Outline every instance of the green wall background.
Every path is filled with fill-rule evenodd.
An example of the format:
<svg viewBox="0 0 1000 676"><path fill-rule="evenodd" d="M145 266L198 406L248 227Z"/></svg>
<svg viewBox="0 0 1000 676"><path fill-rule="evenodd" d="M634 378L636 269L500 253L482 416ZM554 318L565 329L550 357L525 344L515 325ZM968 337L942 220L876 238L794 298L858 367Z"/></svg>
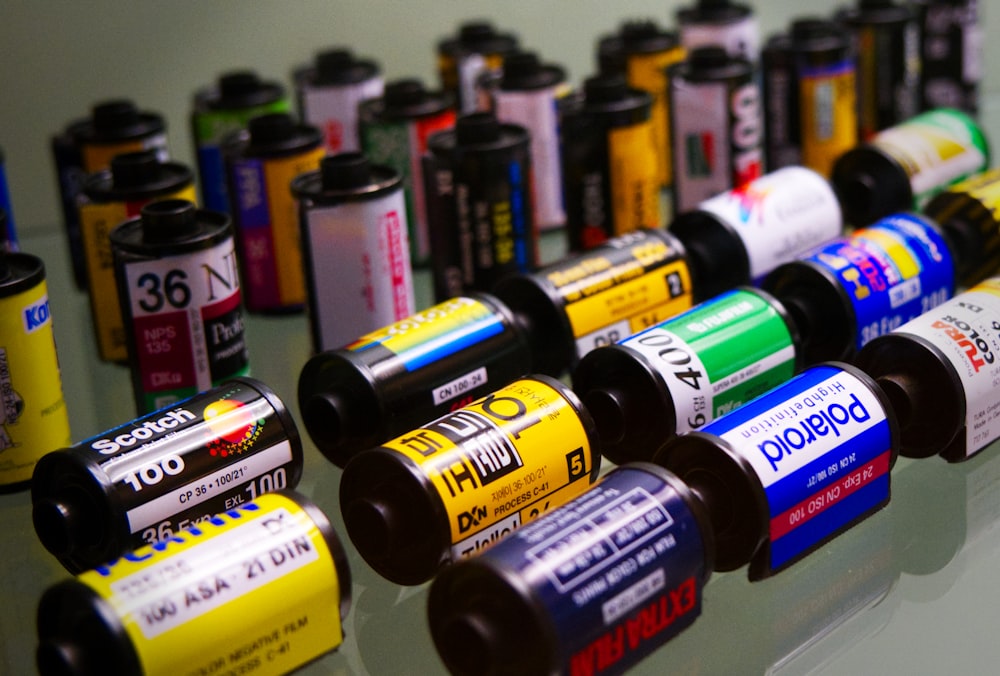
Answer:
<svg viewBox="0 0 1000 676"><path fill-rule="evenodd" d="M620 2L589 0L203 0L89 0L4 0L0 5L0 145L4 150L15 218L21 235L59 228L58 195L48 139L70 121L87 115L93 102L118 97L131 98L141 109L159 112L167 119L171 155L194 167L188 119L193 92L231 68L251 68L267 79L278 79L291 88L291 70L311 61L316 51L332 46L350 46L356 54L378 60L387 79L415 76L436 87L435 48L437 41L454 34L462 20L488 18L501 30L518 34L522 46L566 67L574 85L594 71L594 48L598 36L614 31L624 18L652 18L666 27L675 27L675 10L693 4L694 0L628 0ZM758 14L762 37L786 28L791 18L831 15L835 9L849 3L830 0L762 0L750 3ZM979 0L985 36L984 97L1000 98L1000 69L990 67L1000 56L995 36L1000 35L1000 12L991 0Z"/></svg>

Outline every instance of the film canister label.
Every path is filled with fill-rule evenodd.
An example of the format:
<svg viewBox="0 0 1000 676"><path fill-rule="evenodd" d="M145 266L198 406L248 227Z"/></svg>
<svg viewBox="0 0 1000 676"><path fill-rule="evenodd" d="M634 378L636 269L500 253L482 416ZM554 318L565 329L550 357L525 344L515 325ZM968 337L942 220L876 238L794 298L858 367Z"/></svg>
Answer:
<svg viewBox="0 0 1000 676"><path fill-rule="evenodd" d="M661 376L673 402L677 434L694 430L791 377L796 371L796 352L794 339L785 320L772 304L759 294L748 290L734 290L624 340L619 343L643 356ZM737 327L738 332L728 333Z"/></svg>
<svg viewBox="0 0 1000 676"><path fill-rule="evenodd" d="M431 632L440 655L453 674L496 672L533 674L558 673L580 676L599 673L621 673L691 625L701 613L703 587L711 572L712 542L707 520L685 486L668 472L640 463L615 469L585 494L517 531L480 556L445 570L433 583L427 600ZM473 657L456 629L475 619L487 646ZM503 607L514 610L509 613L492 612L485 598L503 599Z"/></svg>
<svg viewBox="0 0 1000 676"><path fill-rule="evenodd" d="M232 184L232 201L240 246L240 262L243 267L247 309L255 311L277 310L305 305L306 293L299 233L298 205L289 187L293 179L301 174L316 170L326 151L321 144L290 157L245 157L234 159L229 168Z"/></svg>
<svg viewBox="0 0 1000 676"><path fill-rule="evenodd" d="M661 239L642 232L636 232L610 240L604 245L581 257L554 264L539 274L552 285L565 304L565 311L575 339L577 356L581 356L602 345L611 344L656 322L675 315L691 306L690 277L686 263L677 249Z"/></svg>
<svg viewBox="0 0 1000 676"><path fill-rule="evenodd" d="M763 490L769 521L765 535L765 548L754 557L762 562L764 576L774 573L886 504L890 495L890 468L894 461L892 426L883 404L867 381L830 364L811 368L780 387L740 407L703 428L702 432L716 436L749 465Z"/></svg>
<svg viewBox="0 0 1000 676"><path fill-rule="evenodd" d="M91 567L136 546L167 539L178 531L210 518L214 514L237 507L273 490L295 487L301 474L302 454L297 429L280 402L261 384L248 379L240 379L152 413L47 456L35 471L32 494L35 526L43 543L71 570ZM88 533L76 532L72 524L93 521L101 536L91 543Z"/></svg>
<svg viewBox="0 0 1000 676"><path fill-rule="evenodd" d="M274 101L244 108L198 110L192 114L192 131L196 147L197 163L204 208L229 214L232 210L227 184L224 150L224 139L230 134L246 128L252 118L266 114L291 112L291 102L282 95Z"/></svg>
<svg viewBox="0 0 1000 676"><path fill-rule="evenodd" d="M669 97L674 188L673 194L675 214L692 210L701 202L724 191L741 186L763 175L763 147L764 125L762 91L753 67L746 60L731 60L717 46L696 49L686 61L671 67Z"/></svg>
<svg viewBox="0 0 1000 676"><path fill-rule="evenodd" d="M0 324L0 490L30 481L36 463L43 455L70 443L70 431L56 351L49 300L41 260L26 254L0 252ZM3 272L13 271L12 277L4 278ZM11 283L12 293L8 293L7 283Z"/></svg>
<svg viewBox="0 0 1000 676"><path fill-rule="evenodd" d="M896 333L914 336L927 342L936 348L935 352L948 363L960 382L960 390L964 395L964 448L961 457L948 457L952 461L966 459L1000 437L1000 408L997 404L997 389L1000 381L1000 278L992 278L981 283L951 300L903 325Z"/></svg>
<svg viewBox="0 0 1000 676"><path fill-rule="evenodd" d="M124 201L98 202L84 202L79 209L80 228L86 263L89 294L99 353L104 361L126 362L128 358L126 330L123 322L120 299L115 277L113 249L109 233L126 220L139 216L142 207L149 203L151 199L136 199ZM183 189L161 195L157 199L181 199L192 201L196 198L194 186L190 184Z"/></svg>
<svg viewBox="0 0 1000 676"><path fill-rule="evenodd" d="M819 249L806 260L828 269L844 290L852 308L856 328L855 348L859 349L874 338L889 332L947 300L954 293L954 266L951 253L943 237L922 218L913 214L900 213L882 219L873 226L856 231L849 237L829 244Z"/></svg>
<svg viewBox="0 0 1000 676"><path fill-rule="evenodd" d="M503 333L507 328L503 318L493 309L475 298L458 297L361 337L344 348L352 352L363 353L371 362L394 361L406 371L413 372L444 361L468 347ZM458 373L447 382L435 385L428 393L434 406L459 401L469 393L489 384L489 372L484 364L464 373Z"/></svg>
<svg viewBox="0 0 1000 676"><path fill-rule="evenodd" d="M949 185L987 168L989 159L989 152L986 139L973 119L956 110L941 109L926 112L903 123L879 132L869 143L893 159L908 175L915 207L919 208L931 197Z"/></svg>
<svg viewBox="0 0 1000 676"><path fill-rule="evenodd" d="M226 511L158 543L137 550L48 590L39 604L40 664L45 664L46 650L61 644L83 642L72 626L65 626L58 614L84 615L111 638L110 645L79 645L72 655L91 664L103 664L110 673L161 674L226 672L268 674L284 674L339 646L343 638L342 619L349 604L350 576L342 550L328 522L316 508L289 494L271 494L232 510Z"/></svg>
<svg viewBox="0 0 1000 676"><path fill-rule="evenodd" d="M699 204L697 210L707 212L724 223L742 244L749 266L749 281L757 282L775 267L840 235L843 230L843 221L836 195L825 179L817 173L802 167L787 167L767 174L742 187L726 191ZM691 237L697 237L697 233L691 232Z"/></svg>
<svg viewBox="0 0 1000 676"><path fill-rule="evenodd" d="M454 127L456 117L453 109L445 107L441 112L432 115L399 121L366 119L363 113L360 125L361 147L372 163L390 166L400 173L402 178L409 230L411 258L415 265L427 263L431 254L429 223L424 185L424 171L421 159L428 151L428 140L434 133L448 130Z"/></svg>
<svg viewBox="0 0 1000 676"><path fill-rule="evenodd" d="M382 445L403 455L427 475L447 513L452 546L450 555L456 560L471 556L506 534L577 495L592 483L596 468L588 431L563 391L543 381L522 379L412 432Z"/></svg>
<svg viewBox="0 0 1000 676"><path fill-rule="evenodd" d="M991 276L1000 266L1000 167L979 172L933 197L923 209L923 213L934 222L940 225L946 234L950 236L956 245L956 264L959 269L957 285L968 287Z"/></svg>
<svg viewBox="0 0 1000 676"><path fill-rule="evenodd" d="M249 374L249 362L245 338L239 279L233 241L229 238L211 248L183 255L124 264L124 281L129 293L128 299L137 366L140 374L145 410L154 410L218 385L223 379Z"/></svg>
<svg viewBox="0 0 1000 676"><path fill-rule="evenodd" d="M294 458L293 447L270 402L255 389L236 381L208 395L164 409L145 418L81 444L98 454L99 465L115 487L131 533L149 544L212 515L211 505L224 496L221 506L225 509L237 506L271 490L293 487L295 470L290 468ZM156 442L165 450L155 458L146 457L141 451Z"/></svg>
<svg viewBox="0 0 1000 676"><path fill-rule="evenodd" d="M799 90L801 145L802 164L817 171L824 176L830 176L835 161L842 153L857 145L856 80L856 69L853 60L845 59L820 66L801 66L796 83Z"/></svg>

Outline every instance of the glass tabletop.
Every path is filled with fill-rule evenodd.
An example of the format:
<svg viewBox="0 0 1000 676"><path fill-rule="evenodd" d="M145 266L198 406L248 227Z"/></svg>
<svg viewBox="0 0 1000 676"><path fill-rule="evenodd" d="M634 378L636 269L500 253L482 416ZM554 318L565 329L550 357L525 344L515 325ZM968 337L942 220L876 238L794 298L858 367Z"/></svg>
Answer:
<svg viewBox="0 0 1000 676"><path fill-rule="evenodd" d="M937 457L920 460L899 459L893 470L891 504L775 577L750 584L745 569L713 575L704 592L702 615L689 628L633 669L635 674L722 674L995 673L1000 651L994 628L1000 618L1000 441L963 464L949 464ZM431 641L426 618L427 585L404 588L380 578L360 557L348 539L338 507L340 470L326 460L304 433L305 465L299 489L329 516L348 553L353 578L352 601L341 648L302 668L301 674L429 674L445 672ZM128 368L98 361L86 295L72 285L63 235L51 233L23 238L22 249L44 259L65 395L74 440L84 439L135 417ZM5 599L0 612L0 674L34 673L35 616L40 595L48 587L71 576L41 545L32 527L30 495L25 491L0 496L0 525L4 544L0 564ZM298 376L312 349L305 315L268 316L250 315L246 327L253 376L268 384L283 400L303 430L295 396ZM991 138L1000 138L1000 99L987 100L983 115ZM418 308L432 304L428 272L417 271ZM559 233L546 235L544 254L549 260L560 255L563 245Z"/></svg>

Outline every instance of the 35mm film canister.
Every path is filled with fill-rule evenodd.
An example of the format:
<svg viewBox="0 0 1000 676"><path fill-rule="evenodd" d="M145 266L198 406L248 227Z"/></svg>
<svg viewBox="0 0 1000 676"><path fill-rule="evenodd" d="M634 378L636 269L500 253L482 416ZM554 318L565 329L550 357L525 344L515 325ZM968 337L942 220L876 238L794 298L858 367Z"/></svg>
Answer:
<svg viewBox="0 0 1000 676"><path fill-rule="evenodd" d="M559 131L560 125L558 102L569 93L565 70L558 65L542 63L534 52L516 52L504 58L502 75L496 88L492 92L493 110L499 122L519 125L528 131L530 141L532 204L534 221L540 230L548 230L564 226L566 219L563 196L563 186Z"/></svg>
<svg viewBox="0 0 1000 676"><path fill-rule="evenodd" d="M946 106L957 108L973 115L979 111L979 90L984 71L983 45L985 36L981 21L980 0L916 0L910 4L915 13L920 35L918 42L921 47L921 102L924 109Z"/></svg>
<svg viewBox="0 0 1000 676"><path fill-rule="evenodd" d="M716 541L716 570L731 571L748 563L750 580L758 580L773 575L886 505L890 496L890 471L898 455L899 431L889 400L872 378L846 364L831 362L813 366L783 384L724 415L700 429L671 439L658 451L654 461L686 482L707 507Z"/></svg>
<svg viewBox="0 0 1000 676"><path fill-rule="evenodd" d="M275 676L288 673L338 647L344 639L343 623L351 605L351 576L346 554L328 519L309 499L289 491L280 491L219 514L173 535L167 540L129 552L121 559L52 586L43 593L37 611L37 666L42 676L93 676L112 673L127 676L166 676L182 673L250 673Z"/></svg>
<svg viewBox="0 0 1000 676"><path fill-rule="evenodd" d="M531 340L534 371L561 378L583 356L597 347L610 344L690 308L692 304L691 282L684 250L677 239L663 229L645 229L610 239L591 250L566 257L535 272L507 277L493 291L515 313L526 328Z"/></svg>
<svg viewBox="0 0 1000 676"><path fill-rule="evenodd" d="M241 378L47 455L37 465L32 478L33 523L41 543L72 573L103 564L142 544L168 540L177 532L273 490L295 487L301 477L303 461L301 441L293 419L276 395L260 381Z"/></svg>
<svg viewBox="0 0 1000 676"><path fill-rule="evenodd" d="M802 167L788 167L766 174L742 188L726 191L699 204L697 209L678 215L668 228L683 244L691 270L695 301L700 303L737 286L758 282L775 268L840 235L843 231L843 221L836 195L827 181L817 173Z"/></svg>
<svg viewBox="0 0 1000 676"><path fill-rule="evenodd" d="M357 337L411 316L416 312L404 196L400 174L390 167L373 165L361 153L341 153L321 159L319 171L303 174L292 182L291 189L300 204L300 223L308 293L310 324L315 352L343 347Z"/></svg>
<svg viewBox="0 0 1000 676"><path fill-rule="evenodd" d="M305 428L318 449L333 463L342 467L354 454L374 446L486 394L531 371L532 356L527 336L509 309L493 296L481 294L456 297L368 334L339 349L322 352L312 357L301 370L298 385L298 402Z"/></svg>
<svg viewBox="0 0 1000 676"><path fill-rule="evenodd" d="M474 555L511 532L582 493L597 479L601 458L592 419L569 388L548 376L529 376L515 381L470 404L353 457L342 472L339 498L348 534L362 557L378 573L396 584L419 584L430 580L442 566Z"/></svg>
<svg viewBox="0 0 1000 676"><path fill-rule="evenodd" d="M414 79L401 79L386 83L383 96L359 103L359 129L361 149L372 163L391 167L401 174L406 202L412 264L426 265L430 262L431 249L427 208L425 201L425 177L421 159L428 151L428 139L433 134L453 127L456 119L454 100L451 94L426 89L421 81Z"/></svg>
<svg viewBox="0 0 1000 676"><path fill-rule="evenodd" d="M573 373L573 388L596 421L603 456L616 463L652 459L658 447L677 434L699 429L710 421L790 379L800 369L796 330L780 302L764 292L744 287L726 293L614 344L585 354Z"/></svg>
<svg viewBox="0 0 1000 676"><path fill-rule="evenodd" d="M456 35L440 40L437 46L437 68L442 90L449 93L456 101L458 113L465 114L476 112L479 99L476 86L483 74L489 71L500 72L505 56L516 51L519 45L518 37L511 33L501 33L491 22L484 20L475 20L462 23Z"/></svg>
<svg viewBox="0 0 1000 676"><path fill-rule="evenodd" d="M938 454L950 462L964 461L1000 437L1000 411L997 384L1000 374L1000 278L993 277L871 342L858 355L854 363L878 382L887 393L900 421L901 431L900 453L907 457L926 457Z"/></svg>
<svg viewBox="0 0 1000 676"><path fill-rule="evenodd" d="M647 92L652 96L651 120L653 132L653 150L657 157L658 186L669 187L673 180L669 133L670 127L667 68L683 60L685 52L676 32L664 29L652 20L639 21L625 21L620 27L618 34L624 54L624 75L630 87Z"/></svg>
<svg viewBox="0 0 1000 676"><path fill-rule="evenodd" d="M318 128L323 132L327 154L354 152L360 150L360 141L358 129L358 106L363 101L380 97L384 94L384 83L379 65L375 61L357 58L348 48L331 48L318 53L312 65L298 70L294 75L300 115L305 123Z"/></svg>
<svg viewBox="0 0 1000 676"><path fill-rule="evenodd" d="M195 146L203 207L211 210L232 213L224 155L224 142L230 134L246 129L251 118L271 113L290 113L291 104L281 83L262 80L254 71L240 70L221 74L216 83L195 92L191 117L192 140Z"/></svg>
<svg viewBox="0 0 1000 676"><path fill-rule="evenodd" d="M516 674L524 675L622 673L691 625L701 613L702 590L713 569L714 544L708 516L695 494L674 475L653 464L635 463L615 469L579 497L515 531L477 557L462 561L442 571L431 585L427 601L430 631L438 652L451 674Z"/></svg>
<svg viewBox="0 0 1000 676"><path fill-rule="evenodd" d="M852 231L849 235L833 239L804 257L780 266L764 279L762 287L780 300L787 308L800 332L802 353L805 366L832 359L849 360L868 342L935 307L952 296L955 289L955 265L950 245L935 224L916 214L900 213L882 219L869 227Z"/></svg>
<svg viewBox="0 0 1000 676"><path fill-rule="evenodd" d="M764 91L766 166L770 172L785 166L801 164L825 176L830 176L834 160L857 145L856 66L846 32L835 22L818 19L800 19L792 22L789 32L771 37L762 53Z"/></svg>
<svg viewBox="0 0 1000 676"><path fill-rule="evenodd" d="M584 81L582 98L565 107L563 119L561 153L563 166L565 205L567 213L567 231L570 251L582 251L595 247L610 238L640 229L661 227L660 191L651 117L652 97L645 91L629 88L623 76L597 75Z"/></svg>
<svg viewBox="0 0 1000 676"><path fill-rule="evenodd" d="M695 208L701 202L727 190L740 187L762 175L764 160L764 122L761 90L755 70L750 61L730 56L720 47L702 47L693 50L686 59L668 70L673 176L672 201L674 213L680 214Z"/></svg>
<svg viewBox="0 0 1000 676"><path fill-rule="evenodd" d="M425 157L425 175L428 181L427 199L435 296L439 302L464 293L491 290L498 281L511 274L527 272L537 267L538 235L532 205L530 139L527 129L519 125L500 123L493 114L481 112L460 116L453 129L437 132L428 139L429 155Z"/></svg>
<svg viewBox="0 0 1000 676"><path fill-rule="evenodd" d="M90 117L74 121L51 139L51 143L61 199L64 226L66 231L74 277L79 288L86 288L86 264L80 230L78 200L86 176L109 167L112 158L123 153L144 150L154 150L161 161L168 159L166 125L162 116L155 112L140 111L132 101L124 99L112 99L97 103L92 107Z"/></svg>
<svg viewBox="0 0 1000 676"><path fill-rule="evenodd" d="M835 162L830 179L841 203L846 223L855 227L863 227L892 212L923 207L929 199L949 186L988 168L990 155L988 142L979 124L966 114L954 109L935 109L921 114L875 135L869 142L859 145L843 154Z"/></svg>
<svg viewBox="0 0 1000 676"><path fill-rule="evenodd" d="M120 225L110 234L132 375L133 389L137 411L141 415L216 386L226 379L249 374L249 354L244 335L244 319L239 276L230 217L223 213L197 209L190 201L170 199L147 204L138 216Z"/></svg>
<svg viewBox="0 0 1000 676"><path fill-rule="evenodd" d="M858 136L861 141L867 141L880 131L898 124L921 112L920 95L921 46L918 41L920 36L912 3L896 2L892 0L856 0L854 7L843 8L835 13L835 19L850 32L857 65Z"/></svg>
<svg viewBox="0 0 1000 676"><path fill-rule="evenodd" d="M706 46L718 46L723 48L732 56L753 61L758 61L760 48L760 35L757 20L752 7L727 0L696 0L693 6L680 8L675 12L682 45L689 51Z"/></svg>
<svg viewBox="0 0 1000 676"><path fill-rule="evenodd" d="M955 249L957 274L956 285L961 288L967 288L992 275L1000 268L1000 167L976 174L933 197L924 207L923 212L928 218L939 224Z"/></svg>
<svg viewBox="0 0 1000 676"><path fill-rule="evenodd" d="M40 258L23 252L11 253L0 251L0 493L27 487L36 463L46 453L71 443L69 423L62 387L43 262Z"/></svg>
<svg viewBox="0 0 1000 676"><path fill-rule="evenodd" d="M194 176L189 168L179 163L159 160L155 151L147 150L126 153L112 157L109 168L91 174L85 180L79 205L79 227L86 264L87 284L92 318L99 355L103 361L127 362L127 338L122 318L121 301L116 283L111 232L128 219L138 216L143 206L155 200L172 198L188 200L195 200Z"/></svg>
<svg viewBox="0 0 1000 676"><path fill-rule="evenodd" d="M299 230L298 207L289 186L297 175L317 170L324 153L321 131L312 126L298 124L288 113L272 113L250 119L247 130L230 135L223 143L230 186L229 193L242 270L246 308L252 312L289 312L301 310L305 306L306 294Z"/></svg>

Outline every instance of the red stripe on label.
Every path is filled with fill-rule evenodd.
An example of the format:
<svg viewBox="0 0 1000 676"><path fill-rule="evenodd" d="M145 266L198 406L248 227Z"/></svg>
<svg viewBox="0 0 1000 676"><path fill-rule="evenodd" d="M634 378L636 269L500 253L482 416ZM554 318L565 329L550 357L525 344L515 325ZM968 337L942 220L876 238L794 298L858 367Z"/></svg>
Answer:
<svg viewBox="0 0 1000 676"><path fill-rule="evenodd" d="M403 226L396 209L386 213L383 219L388 245L388 254L390 269L394 310L394 319L399 320L409 316L411 312L407 298L408 298L405 268L409 263L402 241L403 237Z"/></svg>
<svg viewBox="0 0 1000 676"><path fill-rule="evenodd" d="M889 469L890 452L886 451L850 474L825 487L779 515L770 520L770 538L772 542L783 536L824 512L874 480L888 473Z"/></svg>

